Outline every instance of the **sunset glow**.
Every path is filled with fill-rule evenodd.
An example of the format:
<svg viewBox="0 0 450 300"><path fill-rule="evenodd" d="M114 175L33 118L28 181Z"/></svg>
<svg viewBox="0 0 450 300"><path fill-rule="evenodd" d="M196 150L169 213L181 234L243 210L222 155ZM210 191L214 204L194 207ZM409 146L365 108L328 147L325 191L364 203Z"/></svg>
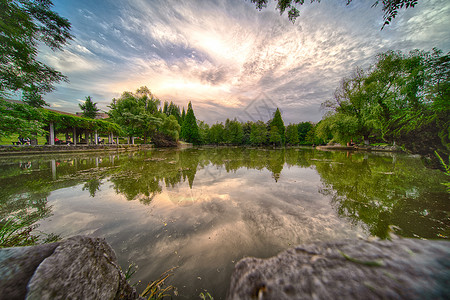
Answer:
<svg viewBox="0 0 450 300"><path fill-rule="evenodd" d="M63 52L53 52L43 48L42 60L68 76L70 82L57 85L57 90L45 96L45 100L53 107L72 112L78 111L78 102L90 95L102 110L106 110L112 98L117 97L124 91L133 91L144 85L163 101L173 101L181 107L192 101L197 117L210 123L221 122L227 118L242 117L246 106L262 93L283 110L285 122L318 121L321 117L320 104L332 97L339 81L350 74L357 66L366 67L373 61L376 54L390 49L408 51L417 48L427 50L436 47L446 52L450 50L450 2L443 0L423 0L414 8L401 12L391 25L381 31L382 13L381 8L371 8L372 1L354 1L348 7L341 1L323 1L302 6L300 16L294 25L285 16L280 16L274 5L259 12L250 1L238 0L191 1L134 0L125 1L74 1L56 0L54 9L70 20L75 38Z"/></svg>

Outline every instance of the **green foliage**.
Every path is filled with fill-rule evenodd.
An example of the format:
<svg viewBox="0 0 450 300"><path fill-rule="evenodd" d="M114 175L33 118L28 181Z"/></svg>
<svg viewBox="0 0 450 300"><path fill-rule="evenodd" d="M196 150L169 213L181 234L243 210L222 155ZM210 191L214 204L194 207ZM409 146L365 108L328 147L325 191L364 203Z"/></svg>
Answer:
<svg viewBox="0 0 450 300"><path fill-rule="evenodd" d="M195 145L199 144L200 142L199 130L192 106L191 102L189 102L188 107L188 109L181 128L181 134L180 134L182 139L187 142L192 143Z"/></svg>
<svg viewBox="0 0 450 300"><path fill-rule="evenodd" d="M99 110L96 106L96 103L93 102L90 96L87 96L85 101L82 105L80 102L79 106L82 111L83 111L83 115L84 117L93 119L96 117Z"/></svg>
<svg viewBox="0 0 450 300"><path fill-rule="evenodd" d="M210 143L216 144L216 145L220 144L224 142L224 131L225 133L224 127L222 123L215 123L217 124L212 125L209 131L209 139Z"/></svg>
<svg viewBox="0 0 450 300"><path fill-rule="evenodd" d="M44 119L44 115L42 111L31 106L8 102L4 100L0 99L0 137L2 138L11 136L13 134L18 134L24 137L34 134L44 134L46 130L43 130L44 124L42 121Z"/></svg>
<svg viewBox="0 0 450 300"><path fill-rule="evenodd" d="M225 141L230 144L237 145L241 145L243 142L243 137L244 135L243 128L242 124L238 121L236 119L232 120L227 119L225 123L224 131L225 137Z"/></svg>
<svg viewBox="0 0 450 300"><path fill-rule="evenodd" d="M450 176L450 156L449 159L449 163L447 164L441 156L435 150L435 154L439 160L441 164L441 165L444 169L445 174L449 176ZM447 188L447 190L450 194L450 182L448 181L446 182L444 182L443 185L445 185Z"/></svg>
<svg viewBox="0 0 450 300"><path fill-rule="evenodd" d="M277 127L278 132L281 139L281 144L284 144L285 142L285 128L284 123L281 116L280 109L279 111L278 107L274 114L273 118L269 123L269 128Z"/></svg>
<svg viewBox="0 0 450 300"><path fill-rule="evenodd" d="M269 141L272 145L276 145L277 146L282 145L282 138L277 127L278 126L272 126L269 132Z"/></svg>
<svg viewBox="0 0 450 300"><path fill-rule="evenodd" d="M400 9L414 7L418 2L418 0L383 0L382 3L383 19L384 23L381 29L382 29L392 21L397 15ZM294 23L296 19L300 16L300 11L296 6L304 4L304 0L275 0L277 3L277 8L282 15L287 9L289 20ZM251 2L256 4L257 9L261 10L263 8L267 7L269 0L251 0ZM379 0L375 0L372 6L373 8L379 4ZM353 1L351 0L347 0L347 6ZM320 0L312 0L309 2L320 2Z"/></svg>
<svg viewBox="0 0 450 300"><path fill-rule="evenodd" d="M54 89L53 83L67 79L61 73L37 60L38 53L37 48L41 41L53 50L60 50L71 38L69 21L51 10L52 4L51 0L1 0L0 6L0 92L24 90L25 94L24 100L42 103L42 99L37 99L38 94L49 92Z"/></svg>
<svg viewBox="0 0 450 300"><path fill-rule="evenodd" d="M398 51L388 51L378 55L376 63L366 71L359 69L349 78L344 78L336 92L334 101L327 101L322 105L330 111L324 118L318 134L323 136L331 132L335 140L344 144L352 139L355 141L363 139L368 145L370 136L391 143L396 142L405 146L408 150L418 153L425 154L430 153L437 149L448 152L450 148L449 130L450 122L448 116L450 105L450 60L449 55L442 55L441 51L433 49L433 53L415 50L405 54Z"/></svg>
<svg viewBox="0 0 450 300"><path fill-rule="evenodd" d="M323 133L322 121L321 121L309 130L305 139L305 144L314 145L322 145L327 143L331 138L329 134L328 135Z"/></svg>
<svg viewBox="0 0 450 300"><path fill-rule="evenodd" d="M291 124L286 127L286 143L290 145L298 145L299 143L298 130L298 126L294 124Z"/></svg>
<svg viewBox="0 0 450 300"><path fill-rule="evenodd" d="M49 104L44 100L37 87L33 85L30 86L32 87L24 87L23 90L22 100L27 104L33 107L38 107L49 106Z"/></svg>
<svg viewBox="0 0 450 300"><path fill-rule="evenodd" d="M160 126L158 129L158 131L164 134L169 137L174 141L178 141L181 128L175 116L171 115L167 117L164 115L161 116L162 121Z"/></svg>
<svg viewBox="0 0 450 300"><path fill-rule="evenodd" d="M262 121L258 121L254 123L253 123L251 127L250 140L250 144L254 146L261 146L267 144L268 140L268 132L267 127Z"/></svg>
<svg viewBox="0 0 450 300"><path fill-rule="evenodd" d="M299 142L300 144L304 144L306 141L306 137L308 133L313 127L313 125L309 122L302 122L297 125Z"/></svg>
<svg viewBox="0 0 450 300"><path fill-rule="evenodd" d="M158 113L158 106L160 102L150 91L147 87L141 87L134 93L125 91L119 99L113 99L108 113L112 121L119 125L127 136L144 136L144 142L146 142L148 136L151 136L156 133L158 126L160 126L163 120Z"/></svg>
<svg viewBox="0 0 450 300"><path fill-rule="evenodd" d="M24 137L29 137L36 134L41 135L47 133L45 129L50 121L56 123L56 130L60 132L66 132L74 128L92 130L97 130L106 133L110 132L118 134L121 133L121 128L116 124L103 120L94 120L71 115L67 115L40 108L36 108L26 105L15 103L11 103L0 99L0 138L8 137L14 134L18 134Z"/></svg>
<svg viewBox="0 0 450 300"><path fill-rule="evenodd" d="M181 127L182 124L182 121L180 111L180 107L176 105L171 101L169 105L168 106L166 114L170 116L171 115L175 117Z"/></svg>
<svg viewBox="0 0 450 300"><path fill-rule="evenodd" d="M208 124L202 121L199 121L198 123L199 137L199 143L204 145L210 143L210 138L209 140L210 134L210 129Z"/></svg>

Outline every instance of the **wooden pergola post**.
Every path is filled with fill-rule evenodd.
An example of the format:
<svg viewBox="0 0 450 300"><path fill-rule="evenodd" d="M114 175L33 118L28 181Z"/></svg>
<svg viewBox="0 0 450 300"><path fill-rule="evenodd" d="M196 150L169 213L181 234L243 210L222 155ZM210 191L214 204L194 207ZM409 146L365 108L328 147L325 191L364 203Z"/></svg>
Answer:
<svg viewBox="0 0 450 300"><path fill-rule="evenodd" d="M76 147L78 141L78 137L76 133L76 129L74 126L73 131L73 142Z"/></svg>
<svg viewBox="0 0 450 300"><path fill-rule="evenodd" d="M54 130L54 126L53 122L50 122L49 131L49 145L54 145L54 137L55 139Z"/></svg>

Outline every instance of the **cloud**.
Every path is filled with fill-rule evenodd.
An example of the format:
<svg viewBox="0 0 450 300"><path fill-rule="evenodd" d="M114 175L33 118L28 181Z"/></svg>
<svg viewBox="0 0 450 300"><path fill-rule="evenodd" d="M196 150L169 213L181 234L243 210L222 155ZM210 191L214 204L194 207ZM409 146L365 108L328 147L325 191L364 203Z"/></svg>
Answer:
<svg viewBox="0 0 450 300"><path fill-rule="evenodd" d="M356 66L367 67L373 60L377 53L391 49L407 51L417 48L440 46L446 52L450 47L447 37L450 27L448 15L450 5L443 0L433 0L399 14L391 26L381 31L382 11L378 8L371 8L372 1L352 2L348 7L337 1L323 1L319 4L306 4L301 7L301 15L295 24L290 23L285 15L281 17L273 5L261 11L256 10L251 3L239 0L195 1L140 1L119 2L91 2L55 3L76 14L69 17L77 37L76 43L63 53L46 55L47 62L70 77L72 99L83 98L87 94L95 94L102 98L100 107L105 109L109 99L119 96L124 90L134 90L145 84L159 97L185 106L188 101L192 101L197 117L210 123L236 117L261 93L268 95L285 113L285 122L317 121L321 118L320 103L331 98L341 78L350 74ZM52 102L53 96L48 94L47 102Z"/></svg>

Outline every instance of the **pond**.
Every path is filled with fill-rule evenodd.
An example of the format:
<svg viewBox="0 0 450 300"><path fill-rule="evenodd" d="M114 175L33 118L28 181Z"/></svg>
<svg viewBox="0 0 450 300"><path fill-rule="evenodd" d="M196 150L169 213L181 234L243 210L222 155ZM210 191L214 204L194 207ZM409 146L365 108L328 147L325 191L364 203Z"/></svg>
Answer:
<svg viewBox="0 0 450 300"><path fill-rule="evenodd" d="M448 239L450 233L449 208L449 196L443 183L448 179L442 172L425 168L420 158L402 154L384 153L330 152L309 149L254 149L229 147L174 150L154 150L120 153L92 153L5 158L0 158L0 185L1 217L16 214L37 218L40 232L57 234L63 238L79 234L104 237L116 252L121 266L126 270L131 261L139 266L131 282L140 280L139 291L165 271L177 265L170 283L178 288L179 298L198 298L200 292L208 291L217 300L225 297L234 264L245 256L270 257L287 248L302 243L374 236L385 238L392 232L400 236L430 239Z"/></svg>

